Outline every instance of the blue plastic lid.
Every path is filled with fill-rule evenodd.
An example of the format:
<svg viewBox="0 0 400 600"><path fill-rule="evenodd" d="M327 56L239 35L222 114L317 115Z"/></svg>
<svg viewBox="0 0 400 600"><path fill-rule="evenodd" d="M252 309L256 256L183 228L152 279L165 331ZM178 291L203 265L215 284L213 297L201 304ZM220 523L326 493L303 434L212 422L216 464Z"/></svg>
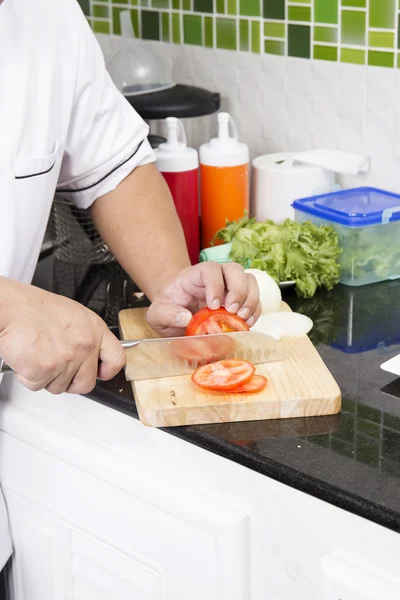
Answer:
<svg viewBox="0 0 400 600"><path fill-rule="evenodd" d="M367 225L386 224L390 221L400 220L400 196L386 191L370 187L360 187L296 200L292 204L293 208L329 221L352 227L358 227Z"/></svg>

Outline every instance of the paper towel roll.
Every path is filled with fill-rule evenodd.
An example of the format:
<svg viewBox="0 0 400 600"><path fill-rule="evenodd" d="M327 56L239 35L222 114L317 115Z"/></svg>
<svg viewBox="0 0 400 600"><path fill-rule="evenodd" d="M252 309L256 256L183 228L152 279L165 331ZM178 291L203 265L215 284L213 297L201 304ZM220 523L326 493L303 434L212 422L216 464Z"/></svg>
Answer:
<svg viewBox="0 0 400 600"><path fill-rule="evenodd" d="M258 221L270 219L279 223L286 218L294 218L294 209L290 206L295 199L302 198L332 191L335 184L335 173L319 167L294 162L295 153L275 153L258 157L252 161L252 180L251 213Z"/></svg>

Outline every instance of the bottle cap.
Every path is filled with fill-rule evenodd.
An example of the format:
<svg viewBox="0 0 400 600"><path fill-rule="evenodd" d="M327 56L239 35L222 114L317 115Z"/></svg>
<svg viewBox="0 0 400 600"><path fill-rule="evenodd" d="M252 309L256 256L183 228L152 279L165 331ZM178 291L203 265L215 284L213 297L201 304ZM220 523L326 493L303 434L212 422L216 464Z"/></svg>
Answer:
<svg viewBox="0 0 400 600"><path fill-rule="evenodd" d="M199 164L197 150L187 147L186 134L182 124L176 117L167 117L166 122L168 131L167 136L167 141L159 145L155 152L157 158L156 165L161 172L182 172L197 169ZM179 132L182 141L178 140Z"/></svg>
<svg viewBox="0 0 400 600"><path fill-rule="evenodd" d="M223 167L243 165L249 162L249 150L247 145L238 141L238 137L237 130L231 116L227 113L221 112L218 115L218 136L200 147L200 163L204 165ZM233 133L233 138L229 134L229 124Z"/></svg>

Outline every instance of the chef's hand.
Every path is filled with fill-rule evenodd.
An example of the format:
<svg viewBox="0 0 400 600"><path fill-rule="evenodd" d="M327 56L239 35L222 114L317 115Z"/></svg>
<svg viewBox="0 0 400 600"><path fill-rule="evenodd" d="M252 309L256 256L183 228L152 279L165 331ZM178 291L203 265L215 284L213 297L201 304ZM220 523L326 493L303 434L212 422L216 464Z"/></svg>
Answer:
<svg viewBox="0 0 400 600"><path fill-rule="evenodd" d="M107 380L116 375L124 365L125 353L117 339L109 330L104 322L94 313L78 303L64 297L53 294L32 286L1 279L8 299L5 311L0 311L1 322L0 341L0 355L16 373L17 378L28 388L34 391L45 389L54 394L66 392L81 394L89 393L96 385L96 377Z"/></svg>
<svg viewBox="0 0 400 600"><path fill-rule="evenodd" d="M200 308L206 305L211 309L216 309L223 306L230 312L246 320L250 327L255 323L261 312L257 282L253 275L245 273L244 269L238 264L232 263L221 265L211 262L205 262L183 270L174 278L164 285L154 299L147 313L147 319L150 326L162 336L169 336L184 335L185 329L193 314Z"/></svg>

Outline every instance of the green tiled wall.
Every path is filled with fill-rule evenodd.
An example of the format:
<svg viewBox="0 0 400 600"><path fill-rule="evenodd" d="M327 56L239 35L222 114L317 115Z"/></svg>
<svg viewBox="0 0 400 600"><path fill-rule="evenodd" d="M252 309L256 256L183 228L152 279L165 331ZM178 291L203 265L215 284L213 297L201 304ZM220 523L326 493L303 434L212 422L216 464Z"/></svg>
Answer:
<svg viewBox="0 0 400 600"><path fill-rule="evenodd" d="M400 67L400 0L78 0L95 32L120 34L119 16L120 10L130 9L136 34L145 39L215 48L353 63L389 67Z"/></svg>

